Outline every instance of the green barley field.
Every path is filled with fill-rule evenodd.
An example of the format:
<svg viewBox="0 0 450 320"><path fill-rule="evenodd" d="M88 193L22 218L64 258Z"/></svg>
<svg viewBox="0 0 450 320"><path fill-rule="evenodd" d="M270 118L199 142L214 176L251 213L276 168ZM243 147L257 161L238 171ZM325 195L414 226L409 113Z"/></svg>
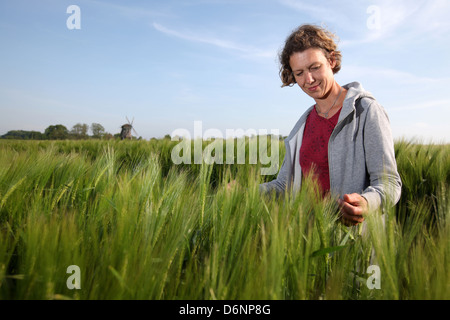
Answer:
<svg viewBox="0 0 450 320"><path fill-rule="evenodd" d="M272 300L325 299L365 300L370 299L450 299L450 191L450 145L417 144L406 141L397 141L395 147L399 171L403 182L402 198L396 206L382 212L373 212L367 217L363 227L345 227L337 221L335 202L330 199L319 199L311 182L295 197L260 196L257 185L275 177L260 175L261 164L188 164L174 165L171 160L171 149L178 143L163 139L147 141L14 141L0 140L0 299L177 299L209 300L268 299ZM74 285L68 266L79 266L79 289L70 289L68 283ZM235 179L239 183L228 191L226 185ZM284 144L280 143L279 160L284 158ZM368 272L369 265L379 267L378 273Z"/></svg>

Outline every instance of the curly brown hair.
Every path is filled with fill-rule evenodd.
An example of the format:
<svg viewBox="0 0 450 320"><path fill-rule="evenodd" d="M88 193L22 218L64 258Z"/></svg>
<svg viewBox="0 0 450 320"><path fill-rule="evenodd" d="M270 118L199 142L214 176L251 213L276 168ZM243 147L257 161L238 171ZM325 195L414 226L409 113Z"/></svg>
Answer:
<svg viewBox="0 0 450 320"><path fill-rule="evenodd" d="M284 48L279 56L280 64L280 77L282 81L282 87L294 85L296 83L289 61L292 54L304 51L311 48L316 48L321 49L328 60L332 58L336 61L336 65L332 70L335 75L341 68L341 61L342 57L341 52L337 50L337 45L334 39L338 39L335 35L324 28L308 24L304 24L294 30L286 40Z"/></svg>

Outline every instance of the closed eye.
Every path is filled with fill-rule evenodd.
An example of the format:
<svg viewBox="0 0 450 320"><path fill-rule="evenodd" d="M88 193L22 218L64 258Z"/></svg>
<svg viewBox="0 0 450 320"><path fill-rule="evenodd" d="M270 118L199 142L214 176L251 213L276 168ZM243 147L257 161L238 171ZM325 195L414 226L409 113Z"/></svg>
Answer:
<svg viewBox="0 0 450 320"><path fill-rule="evenodd" d="M320 69L322 65L315 65L317 66L312 66L309 68L310 72L319 70ZM299 77L303 75L303 72L301 71L294 74L297 77Z"/></svg>

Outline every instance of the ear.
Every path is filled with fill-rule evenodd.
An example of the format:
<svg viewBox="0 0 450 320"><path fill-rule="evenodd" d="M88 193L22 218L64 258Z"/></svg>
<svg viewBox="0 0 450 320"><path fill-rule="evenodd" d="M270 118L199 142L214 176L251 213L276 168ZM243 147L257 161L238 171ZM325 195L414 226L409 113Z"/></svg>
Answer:
<svg viewBox="0 0 450 320"><path fill-rule="evenodd" d="M332 69L334 69L336 65L336 60L335 53L333 50L330 54L330 58L328 60L330 65Z"/></svg>

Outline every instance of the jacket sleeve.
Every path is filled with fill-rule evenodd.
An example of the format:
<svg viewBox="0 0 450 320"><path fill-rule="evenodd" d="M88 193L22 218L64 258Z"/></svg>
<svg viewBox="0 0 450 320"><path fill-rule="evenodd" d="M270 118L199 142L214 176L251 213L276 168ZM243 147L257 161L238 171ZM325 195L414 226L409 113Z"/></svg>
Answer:
<svg viewBox="0 0 450 320"><path fill-rule="evenodd" d="M364 145L366 166L370 179L370 185L365 189L361 195L368 201L369 209L376 209L383 205L394 206L400 199L402 183L398 171L395 157L394 144L388 117L383 107L373 100L371 104L368 108L364 131Z"/></svg>
<svg viewBox="0 0 450 320"><path fill-rule="evenodd" d="M290 173L291 171L289 167L290 166L288 156L288 154L286 153L280 170L277 176L277 178L269 182L265 183L259 185L259 189L261 193L270 193L274 191L279 196L283 194L286 190L289 184L288 182L290 178Z"/></svg>

